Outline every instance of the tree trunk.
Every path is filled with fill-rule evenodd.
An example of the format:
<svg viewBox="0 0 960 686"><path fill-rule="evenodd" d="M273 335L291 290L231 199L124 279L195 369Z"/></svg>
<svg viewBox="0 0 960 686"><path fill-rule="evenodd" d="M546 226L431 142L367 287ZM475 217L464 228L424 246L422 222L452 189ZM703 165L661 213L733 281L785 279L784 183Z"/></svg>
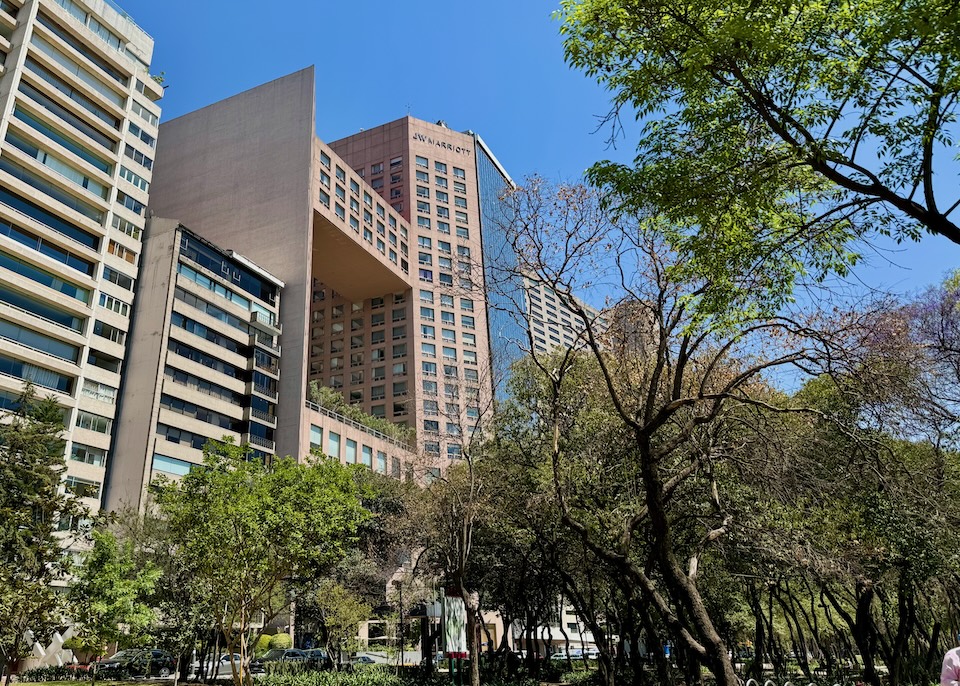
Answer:
<svg viewBox="0 0 960 686"><path fill-rule="evenodd" d="M468 647L470 655L470 686L480 686L479 664L480 656L480 643L478 630L479 612L479 600L476 593L464 593L464 599L466 608L467 622L467 629Z"/></svg>

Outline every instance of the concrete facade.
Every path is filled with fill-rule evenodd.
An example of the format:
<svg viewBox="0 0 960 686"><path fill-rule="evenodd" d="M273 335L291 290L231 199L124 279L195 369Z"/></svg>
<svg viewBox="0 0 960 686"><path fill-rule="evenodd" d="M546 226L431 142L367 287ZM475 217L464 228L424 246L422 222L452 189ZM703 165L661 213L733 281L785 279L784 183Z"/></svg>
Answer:
<svg viewBox="0 0 960 686"><path fill-rule="evenodd" d="M63 408L68 437L65 488L80 495L93 510L99 508L110 452L142 246L142 239L153 166L162 88L148 73L154 41L134 23L104 0L0 0L0 309L0 409L12 409L25 381L33 382L40 394L54 396Z"/></svg>
<svg viewBox="0 0 960 686"><path fill-rule="evenodd" d="M213 244L228 245L251 257L286 283L280 315L285 333L278 417L278 453L302 457L309 452L307 406L309 380L334 388L366 412L416 429L422 461L416 473L433 473L462 454L462 447L491 408L492 388L484 267L483 220L477 164L478 137L407 117L326 146L314 133L314 73L311 67L163 124L151 207L158 215L175 216Z"/></svg>
<svg viewBox="0 0 960 686"><path fill-rule="evenodd" d="M242 256L213 246L173 220L152 218L148 223L136 315L131 334L121 407L114 437L114 457L104 505L113 511L125 506L143 509L149 484L159 475L177 478L203 462L203 445L229 437L235 444L248 443L254 456L266 459L275 454L276 413L281 361L279 311L283 283Z"/></svg>

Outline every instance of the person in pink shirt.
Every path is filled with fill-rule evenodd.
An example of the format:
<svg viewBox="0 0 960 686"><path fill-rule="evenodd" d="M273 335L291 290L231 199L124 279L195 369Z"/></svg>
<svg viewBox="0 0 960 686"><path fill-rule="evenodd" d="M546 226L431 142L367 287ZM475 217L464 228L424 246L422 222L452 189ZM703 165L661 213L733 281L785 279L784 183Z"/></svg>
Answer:
<svg viewBox="0 0 960 686"><path fill-rule="evenodd" d="M944 657L942 665L940 681L940 686L960 686L960 647L948 651Z"/></svg>

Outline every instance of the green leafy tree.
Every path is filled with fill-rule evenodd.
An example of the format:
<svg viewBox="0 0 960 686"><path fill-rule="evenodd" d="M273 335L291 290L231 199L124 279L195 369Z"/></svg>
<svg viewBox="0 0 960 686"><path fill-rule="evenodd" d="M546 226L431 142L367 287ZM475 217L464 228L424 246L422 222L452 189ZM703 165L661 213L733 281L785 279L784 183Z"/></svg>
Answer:
<svg viewBox="0 0 960 686"><path fill-rule="evenodd" d="M758 304L748 290L733 289L735 277L751 274L774 309L800 276L846 270L858 257L848 248L852 238L877 232L904 239L930 232L960 244L960 230L954 214L958 206L954 165L960 73L956 4L943 0L873 0L839 5L819 0L743 0L722 4L700 0L564 0L560 12L567 62L595 78L612 92L614 122L622 109L634 110L643 123L634 166L601 162L590 169L590 179L610 191L623 209L651 211L666 218L666 233L685 258L683 269L710 279L718 287L709 305L715 313L744 300Z"/></svg>
<svg viewBox="0 0 960 686"><path fill-rule="evenodd" d="M179 656L178 679L185 679L188 675L182 667L191 662L195 650L202 664L201 672L205 668L209 651L216 649L218 634L212 620L214 614L209 586L205 579L194 576L186 561L179 553L179 542L175 537L168 521L149 508L143 514L133 510L122 510L116 514L112 529L123 544L132 546L135 562L140 570L156 569L160 573L147 601L156 610L159 620L151 631L155 644Z"/></svg>
<svg viewBox="0 0 960 686"><path fill-rule="evenodd" d="M250 683L250 674L243 671L257 636L251 627L261 620L265 625L289 608L291 586L295 581L322 575L346 554L355 541L357 529L370 516L362 506L358 487L349 469L331 461L322 459L301 464L289 458L277 458L268 464L252 458L246 448L222 442L205 450L205 468L192 471L178 482L159 486L156 497L159 513L168 520L173 537L178 541L177 550L190 574L208 588L215 623L223 636L227 653L240 655L240 663L233 666L235 684Z"/></svg>
<svg viewBox="0 0 960 686"><path fill-rule="evenodd" d="M62 549L70 540L70 528L81 524L88 513L79 500L61 490L61 480L64 470L63 411L52 398L38 399L32 386L27 385L18 400L16 411L6 412L0 421L0 651L6 664L7 680L19 658L32 648L25 637L29 631L39 641L50 635L54 628L63 624L62 597L57 594L51 584L66 575ZM61 527L68 530L63 539L56 533Z"/></svg>
<svg viewBox="0 0 960 686"><path fill-rule="evenodd" d="M132 541L119 542L111 531L93 530L92 535L92 547L83 554L83 560L73 577L68 593L69 611L74 624L74 641L81 650L96 657L103 656L110 644L136 645L156 620L156 611L146 602L161 573L159 569L151 565L139 569L136 561Z"/></svg>
<svg viewBox="0 0 960 686"><path fill-rule="evenodd" d="M715 282L683 271L683 258L662 235L662 222L606 214L597 195L582 187L533 185L512 192L515 214L510 233L522 272L552 287L583 329L582 348L542 354L530 343L529 368L517 375L513 435L519 437L517 452L540 456L550 494L561 524L606 570L645 634L673 640L686 678L698 678L701 664L715 676L718 684L736 684L723 613L707 594L718 551L738 523L728 471L735 464L762 460L768 440L765 413L792 415L814 411L775 391L768 379L784 369L807 375L825 366L851 365L850 356L870 330L863 318L839 314L828 318L805 312L768 317L745 310L734 316L694 311L697 300L710 297ZM587 280L604 282L616 303L603 314L603 323L574 297ZM748 285L751 275L740 275L737 287Z"/></svg>
<svg viewBox="0 0 960 686"><path fill-rule="evenodd" d="M349 651L355 641L360 623L370 618L373 609L355 593L333 580L325 580L320 583L314 597L314 605L328 654L335 664L341 664L343 651Z"/></svg>

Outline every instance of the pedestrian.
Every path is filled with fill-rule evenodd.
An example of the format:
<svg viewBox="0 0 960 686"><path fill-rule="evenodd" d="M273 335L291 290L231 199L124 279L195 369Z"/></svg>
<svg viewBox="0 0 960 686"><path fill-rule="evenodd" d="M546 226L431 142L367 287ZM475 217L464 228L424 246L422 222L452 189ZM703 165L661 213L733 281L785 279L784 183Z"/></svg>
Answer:
<svg viewBox="0 0 960 686"><path fill-rule="evenodd" d="M948 651L943 658L940 681L940 686L960 686L960 647L956 647ZM960 635L957 639L960 640Z"/></svg>

